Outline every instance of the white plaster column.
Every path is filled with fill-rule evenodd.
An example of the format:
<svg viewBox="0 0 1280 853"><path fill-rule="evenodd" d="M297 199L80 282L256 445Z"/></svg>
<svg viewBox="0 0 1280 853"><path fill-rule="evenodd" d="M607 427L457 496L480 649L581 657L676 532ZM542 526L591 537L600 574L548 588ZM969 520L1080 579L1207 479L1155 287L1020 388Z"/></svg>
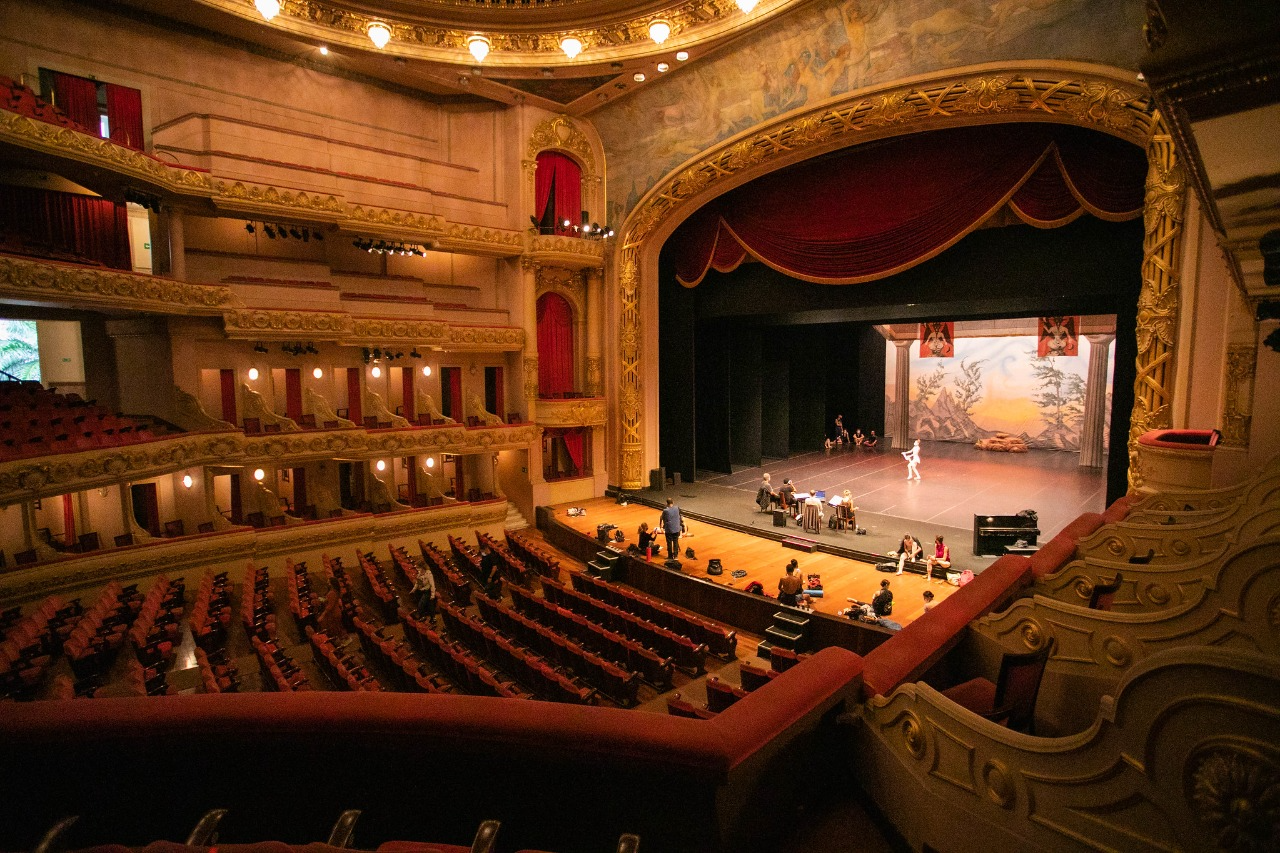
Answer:
<svg viewBox="0 0 1280 853"><path fill-rule="evenodd" d="M602 286L603 270L599 268L592 268L584 271L586 282L586 370L584 390L588 396L595 397L602 396L601 336L603 323L604 309L602 298Z"/></svg>
<svg viewBox="0 0 1280 853"><path fill-rule="evenodd" d="M1089 334L1084 337L1090 342L1090 354L1086 384L1085 403L1081 433L1079 463L1080 467L1099 468L1106 466L1106 457L1104 450L1106 411L1107 370L1110 346L1115 339L1115 334Z"/></svg>
<svg viewBox="0 0 1280 853"><path fill-rule="evenodd" d="M181 210L169 209L167 213L168 225L168 242L170 267L169 273L172 278L179 281L186 281L187 277L185 257L184 217Z"/></svg>
<svg viewBox="0 0 1280 853"><path fill-rule="evenodd" d="M538 391L537 308L537 282L539 266L527 260L523 260L521 280L525 339L523 354L523 388L528 422L536 422L536 414Z"/></svg>
<svg viewBox="0 0 1280 853"><path fill-rule="evenodd" d="M895 361L895 397L894 430L892 447L896 449L904 449L909 446L910 418L910 401L909 396L910 374L910 349L916 342L910 339L893 341L896 348Z"/></svg>

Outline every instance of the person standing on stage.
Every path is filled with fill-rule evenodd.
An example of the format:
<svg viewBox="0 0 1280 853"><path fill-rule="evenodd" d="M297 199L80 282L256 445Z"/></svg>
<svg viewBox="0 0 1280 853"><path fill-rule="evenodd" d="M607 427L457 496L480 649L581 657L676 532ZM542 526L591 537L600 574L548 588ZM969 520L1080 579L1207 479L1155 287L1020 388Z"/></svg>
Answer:
<svg viewBox="0 0 1280 853"><path fill-rule="evenodd" d="M916 439L911 450L902 453L903 458L907 461L907 480L912 480L913 478L918 481L921 479L918 468L920 457L920 440Z"/></svg>
<svg viewBox="0 0 1280 853"><path fill-rule="evenodd" d="M675 505L673 499L668 498L666 502L667 506L661 514L660 528L665 534L669 558L674 559L679 553L679 541L683 528L683 522L679 507Z"/></svg>

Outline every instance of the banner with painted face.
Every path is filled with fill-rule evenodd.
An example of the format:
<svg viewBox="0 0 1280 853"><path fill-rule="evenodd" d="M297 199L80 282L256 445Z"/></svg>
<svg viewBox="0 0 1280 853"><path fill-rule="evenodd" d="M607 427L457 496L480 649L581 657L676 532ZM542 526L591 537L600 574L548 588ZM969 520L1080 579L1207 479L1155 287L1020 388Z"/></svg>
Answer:
<svg viewBox="0 0 1280 853"><path fill-rule="evenodd" d="M1041 317L1039 321L1038 342L1038 357L1061 356L1078 356L1078 340L1079 316L1064 316L1062 317Z"/></svg>
<svg viewBox="0 0 1280 853"><path fill-rule="evenodd" d="M954 322L931 322L920 324L920 358L936 357L941 358L954 356Z"/></svg>

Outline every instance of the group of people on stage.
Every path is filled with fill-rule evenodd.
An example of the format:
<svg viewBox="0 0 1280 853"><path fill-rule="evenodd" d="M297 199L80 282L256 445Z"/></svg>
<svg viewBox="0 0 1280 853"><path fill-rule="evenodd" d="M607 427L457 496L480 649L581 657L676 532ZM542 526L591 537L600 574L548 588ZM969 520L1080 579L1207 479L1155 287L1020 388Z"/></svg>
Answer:
<svg viewBox="0 0 1280 853"><path fill-rule="evenodd" d="M762 477L756 500L762 511L781 509L787 512L795 519L800 519L804 507L816 505L820 519L824 518L823 501L818 490L812 489L807 492L798 492L790 478L785 478L781 486L775 488L771 480L771 474L766 472ZM833 508L848 507L843 517L849 526L856 526L856 511L850 490L845 489L842 494L831 498L829 503Z"/></svg>
<svg viewBox="0 0 1280 853"><path fill-rule="evenodd" d="M878 449L878 437L876 431L872 429L869 435L865 435L859 427L851 434L844 425L842 415L837 415L835 419L835 436L826 438L824 444L825 449L830 450L837 447L870 450Z"/></svg>
<svg viewBox="0 0 1280 853"><path fill-rule="evenodd" d="M923 547L908 531L903 537L897 549L887 552L888 556L898 558L896 575L902 575L907 563L923 561L926 565L926 581L932 582L934 568L942 570L941 579L945 580L945 571L951 567L951 558L949 546L945 544L943 535L936 535L932 554L925 555Z"/></svg>

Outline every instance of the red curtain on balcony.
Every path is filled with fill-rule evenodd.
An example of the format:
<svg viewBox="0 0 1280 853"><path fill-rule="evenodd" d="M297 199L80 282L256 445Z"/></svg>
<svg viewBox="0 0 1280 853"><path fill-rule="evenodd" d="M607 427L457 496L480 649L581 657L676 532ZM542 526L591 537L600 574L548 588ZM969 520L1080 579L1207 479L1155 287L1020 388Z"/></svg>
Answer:
<svg viewBox="0 0 1280 853"><path fill-rule="evenodd" d="M572 227L566 229L563 225L564 220L570 220L571 226L580 224L582 207L581 196L581 170L576 161L561 152L545 151L537 155L535 177L535 214L541 222L547 214L549 205L557 234L572 233Z"/></svg>
<svg viewBox="0 0 1280 853"><path fill-rule="evenodd" d="M860 147L773 173L714 200L684 223L669 242L679 281L686 286L696 286L710 269L729 272L749 255L792 277L823 283L853 283L886 277L931 258L961 239L1006 204L1022 220L1038 227L1056 227L1086 212L1115 222L1141 214L1146 166L1141 148L1102 133L1067 126L1024 124L981 126L917 134Z"/></svg>
<svg viewBox="0 0 1280 853"><path fill-rule="evenodd" d="M563 439L568 453L573 462L574 466L578 473L582 473L583 469L584 455L584 436L581 429L567 430L563 435Z"/></svg>
<svg viewBox="0 0 1280 853"><path fill-rule="evenodd" d="M97 262L114 269L131 270L126 206L99 197L0 184L0 242L15 242L26 250L54 257L66 254L76 260Z"/></svg>
<svg viewBox="0 0 1280 853"><path fill-rule="evenodd" d="M546 293L537 300L537 320L539 391L541 396L549 396L574 391L574 350L572 309L563 297L555 293Z"/></svg>
<svg viewBox="0 0 1280 853"><path fill-rule="evenodd" d="M139 150L143 149L144 138L142 116L141 94L139 90L109 83L105 87L107 114L111 139L119 144Z"/></svg>
<svg viewBox="0 0 1280 853"><path fill-rule="evenodd" d="M96 136L100 134L100 128L97 85L95 81L78 76L55 72L53 76L56 104L70 119L83 126L86 132Z"/></svg>

